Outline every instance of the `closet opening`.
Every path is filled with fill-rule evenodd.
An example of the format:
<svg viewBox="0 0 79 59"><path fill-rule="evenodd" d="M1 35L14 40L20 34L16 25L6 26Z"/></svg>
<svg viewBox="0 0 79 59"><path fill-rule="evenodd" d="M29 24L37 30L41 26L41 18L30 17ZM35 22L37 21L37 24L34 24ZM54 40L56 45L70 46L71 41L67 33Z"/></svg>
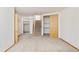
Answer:
<svg viewBox="0 0 79 59"><path fill-rule="evenodd" d="M43 35L47 35L54 38L58 38L58 14L53 14L55 15L47 15L43 16Z"/></svg>
<svg viewBox="0 0 79 59"><path fill-rule="evenodd" d="M44 16L43 19L43 35L49 36L50 34L50 17L48 16Z"/></svg>
<svg viewBox="0 0 79 59"><path fill-rule="evenodd" d="M30 32L30 21L23 21L23 33L25 34L29 34Z"/></svg>

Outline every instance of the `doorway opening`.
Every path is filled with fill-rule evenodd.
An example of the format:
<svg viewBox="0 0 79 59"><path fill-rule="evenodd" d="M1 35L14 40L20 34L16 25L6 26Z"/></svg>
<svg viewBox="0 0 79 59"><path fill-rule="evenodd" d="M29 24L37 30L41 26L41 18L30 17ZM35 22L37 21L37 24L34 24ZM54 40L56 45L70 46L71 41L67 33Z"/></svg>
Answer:
<svg viewBox="0 0 79 59"><path fill-rule="evenodd" d="M41 35L41 20L34 20L33 25L33 35Z"/></svg>
<svg viewBox="0 0 79 59"><path fill-rule="evenodd" d="M58 38L58 14L53 14L55 15L47 15L43 16L43 35L47 35L54 38Z"/></svg>
<svg viewBox="0 0 79 59"><path fill-rule="evenodd" d="M49 16L44 16L43 19L43 31L44 35L49 36L50 34L50 20Z"/></svg>
<svg viewBox="0 0 79 59"><path fill-rule="evenodd" d="M29 34L30 32L30 22L28 21L23 21L23 33L25 34Z"/></svg>

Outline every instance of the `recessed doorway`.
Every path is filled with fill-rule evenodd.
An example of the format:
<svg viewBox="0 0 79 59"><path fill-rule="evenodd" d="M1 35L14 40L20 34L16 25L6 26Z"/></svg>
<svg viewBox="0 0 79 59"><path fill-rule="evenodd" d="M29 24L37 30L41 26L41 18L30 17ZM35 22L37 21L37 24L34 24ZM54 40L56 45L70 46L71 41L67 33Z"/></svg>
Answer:
<svg viewBox="0 0 79 59"><path fill-rule="evenodd" d="M53 14L55 15L47 15L43 16L43 35L49 35L49 36L54 38L58 38L58 14Z"/></svg>
<svg viewBox="0 0 79 59"><path fill-rule="evenodd" d="M33 25L33 35L41 35L41 20L34 20Z"/></svg>

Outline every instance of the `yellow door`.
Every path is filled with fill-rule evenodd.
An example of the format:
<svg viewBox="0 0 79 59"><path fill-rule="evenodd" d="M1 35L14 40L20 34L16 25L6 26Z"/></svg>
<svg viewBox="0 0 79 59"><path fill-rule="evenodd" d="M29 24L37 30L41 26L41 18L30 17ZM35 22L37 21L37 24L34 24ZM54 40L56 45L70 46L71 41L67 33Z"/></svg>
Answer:
<svg viewBox="0 0 79 59"><path fill-rule="evenodd" d="M58 15L52 15L54 16L50 16L50 36L54 38L58 38Z"/></svg>
<svg viewBox="0 0 79 59"><path fill-rule="evenodd" d="M14 43L17 43L19 39L18 36L19 35L18 33L19 29L18 31L19 23L18 25L19 19L18 18L18 14L15 13L14 25Z"/></svg>

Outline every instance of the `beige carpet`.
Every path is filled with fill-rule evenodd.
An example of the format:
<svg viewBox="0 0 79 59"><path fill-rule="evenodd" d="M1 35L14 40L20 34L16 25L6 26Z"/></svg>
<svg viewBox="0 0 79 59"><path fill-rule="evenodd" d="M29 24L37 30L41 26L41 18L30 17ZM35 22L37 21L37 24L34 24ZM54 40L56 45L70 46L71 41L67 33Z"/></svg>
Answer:
<svg viewBox="0 0 79 59"><path fill-rule="evenodd" d="M34 36L28 35L24 35L20 37L20 41L13 47L7 52L76 52L77 50L72 47L71 46L64 42L60 39L51 38L48 36L42 36L44 37L40 36Z"/></svg>

